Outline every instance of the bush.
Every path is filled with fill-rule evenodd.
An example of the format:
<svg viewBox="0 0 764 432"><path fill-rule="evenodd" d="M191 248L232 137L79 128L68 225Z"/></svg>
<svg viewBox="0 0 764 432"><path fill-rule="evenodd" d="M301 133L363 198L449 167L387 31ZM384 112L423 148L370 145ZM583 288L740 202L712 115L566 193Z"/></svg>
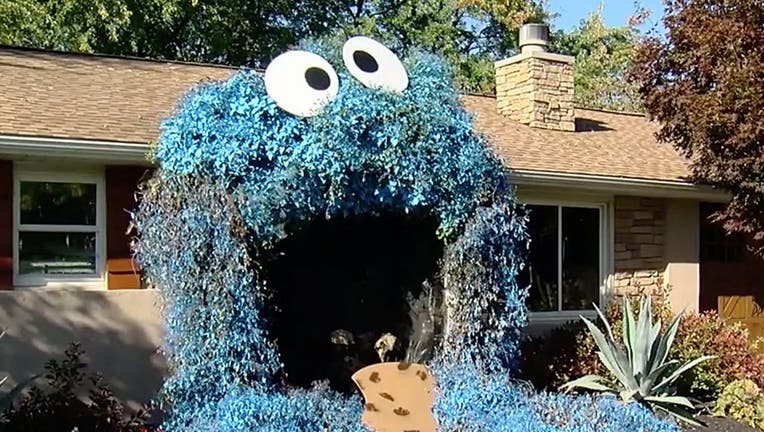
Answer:
<svg viewBox="0 0 764 432"><path fill-rule="evenodd" d="M744 380L736 380L726 386L716 402L713 412L714 415L728 417L744 423L752 427L760 429L764 429L764 396L760 388L751 380L746 379Z"/></svg>
<svg viewBox="0 0 764 432"><path fill-rule="evenodd" d="M546 392L537 392L512 380L503 372L488 372L466 362L456 365L447 365L434 368L433 373L440 389L433 410L439 426L439 431L446 432L622 432L630 431L679 432L678 426L670 419L661 419L639 403L622 403L612 395L576 395Z"/></svg>
<svg viewBox="0 0 764 432"><path fill-rule="evenodd" d="M703 354L716 354L716 358L702 364L691 371L677 383L678 388L683 392L703 401L713 401L720 395L724 388L734 381L742 379L751 379L759 388L764 388L764 356L758 350L757 342L750 342L748 331L739 323L731 323L721 318L713 311L699 314L689 314L684 318L677 335L672 355L682 362Z"/></svg>
<svg viewBox="0 0 764 432"><path fill-rule="evenodd" d="M597 359L595 344L582 321L577 320L568 322L557 328L541 336L526 339L522 345L521 362L521 378L530 382L538 389L547 390L555 390L567 382L577 377L593 374L605 374L605 369Z"/></svg>
<svg viewBox="0 0 764 432"><path fill-rule="evenodd" d="M31 387L27 395L21 398L20 402L14 404L4 413L0 422L0 431L13 431L17 432L34 431L121 432L139 432L143 427L146 412L141 411L131 416L126 415L123 405L115 399L110 389L100 375L85 376L86 364L81 361L82 351L77 343L66 350L64 359L50 361L45 365L47 385L43 388L36 386ZM79 398L78 394L87 391L88 396L87 403Z"/></svg>
<svg viewBox="0 0 764 432"><path fill-rule="evenodd" d="M760 388L764 388L764 356L759 351L758 343L750 341L747 330L739 324L726 321L713 312L687 313L682 319L669 357L683 363L706 354L718 356L695 367L675 383L678 392L704 402L713 402L728 384L739 379L749 379L755 382ZM570 322L540 337L528 339L523 345L522 378L532 382L536 388L554 390L573 378L590 374L607 375L596 354L596 347L584 324L579 322ZM605 314L610 322L618 322L623 315L619 306L610 306ZM613 332L621 336L620 325L613 325Z"/></svg>
<svg viewBox="0 0 764 432"><path fill-rule="evenodd" d="M583 321L577 318L539 336L526 338L521 347L521 372L518 378L531 382L537 389L555 391L561 386L573 379L587 375L607 375L608 371L601 364L596 353L596 345ZM614 303L606 307L605 314L610 322L614 322L613 331L620 334L620 320L622 316L619 306ZM594 323L604 331L602 323L598 320Z"/></svg>
<svg viewBox="0 0 764 432"><path fill-rule="evenodd" d="M17 395L21 392L30 384L40 376L38 375L34 375L18 383L7 392L0 397L0 413L4 412L11 404ZM7 376L2 376L4 377L0 377L0 388L2 388L8 378ZM6 335L6 331L2 330L0 333L0 340Z"/></svg>

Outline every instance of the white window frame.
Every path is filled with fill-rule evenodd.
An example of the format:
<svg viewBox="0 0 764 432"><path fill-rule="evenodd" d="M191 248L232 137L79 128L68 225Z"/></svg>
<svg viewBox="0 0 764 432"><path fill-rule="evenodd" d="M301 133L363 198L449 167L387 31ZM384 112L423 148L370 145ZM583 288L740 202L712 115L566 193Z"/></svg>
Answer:
<svg viewBox="0 0 764 432"><path fill-rule="evenodd" d="M106 231L106 204L105 177L103 169L86 168L56 171L30 167L26 168L14 163L13 204L13 286L21 288L67 288L104 289ZM96 236L95 253L95 273L91 275L59 275L19 274L19 232L94 232ZM20 220L20 184L27 181L38 182L84 183L96 184L96 224L94 229L92 225L45 225L41 224L21 225Z"/></svg>
<svg viewBox="0 0 764 432"><path fill-rule="evenodd" d="M599 210L599 280L600 278L598 305L602 305L606 299L611 282L612 269L614 265L612 227L612 201L584 201L573 201L553 199L529 199L522 202L526 205L554 206L558 209L557 217L558 225L557 229L558 287L558 308L561 307L563 265L561 244L563 235L562 228L562 209L566 207L581 208L591 208ZM529 311L529 318L531 322L564 322L577 319L581 316L592 317L596 316L596 311L592 308L581 310L564 310L535 312Z"/></svg>

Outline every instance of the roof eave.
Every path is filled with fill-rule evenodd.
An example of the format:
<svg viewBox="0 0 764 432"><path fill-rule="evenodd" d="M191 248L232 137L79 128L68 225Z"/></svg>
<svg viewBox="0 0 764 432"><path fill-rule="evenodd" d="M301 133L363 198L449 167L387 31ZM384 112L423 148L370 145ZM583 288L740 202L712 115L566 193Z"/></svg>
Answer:
<svg viewBox="0 0 764 432"><path fill-rule="evenodd" d="M662 180L621 177L522 169L509 169L510 179L517 185L545 186L564 189L571 188L627 195L703 200L708 201L726 201L730 199L729 193L707 186L679 180ZM150 146L146 143L106 141L48 137L0 135L0 155L27 157L62 158L71 158L148 165L152 164L146 159Z"/></svg>
<svg viewBox="0 0 764 432"><path fill-rule="evenodd" d="M150 164L147 158L149 147L148 143L107 141L50 137L4 135L0 135L0 155L7 155L13 157L35 157L95 160L146 165Z"/></svg>
<svg viewBox="0 0 764 432"><path fill-rule="evenodd" d="M547 171L522 169L509 169L509 175L514 184L521 185L543 186L564 189L572 189L636 196L688 199L716 202L728 201L731 197L729 193L709 186L680 180L668 180L636 178Z"/></svg>

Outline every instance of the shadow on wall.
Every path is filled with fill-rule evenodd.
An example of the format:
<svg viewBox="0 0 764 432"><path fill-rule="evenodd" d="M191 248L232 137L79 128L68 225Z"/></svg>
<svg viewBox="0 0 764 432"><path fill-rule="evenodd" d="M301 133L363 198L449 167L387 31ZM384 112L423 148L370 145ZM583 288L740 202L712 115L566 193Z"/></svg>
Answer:
<svg viewBox="0 0 764 432"><path fill-rule="evenodd" d="M156 394L161 384L165 368L159 348L162 336L159 297L154 290L97 291L56 290L20 290L0 292L0 326L7 328L7 334L0 342L0 376L8 375L11 386L23 378L43 371L44 364L51 358L61 358L67 346L74 341L80 342L86 354L85 358L90 373L100 372L113 389L115 396L132 408L136 408L150 401Z"/></svg>

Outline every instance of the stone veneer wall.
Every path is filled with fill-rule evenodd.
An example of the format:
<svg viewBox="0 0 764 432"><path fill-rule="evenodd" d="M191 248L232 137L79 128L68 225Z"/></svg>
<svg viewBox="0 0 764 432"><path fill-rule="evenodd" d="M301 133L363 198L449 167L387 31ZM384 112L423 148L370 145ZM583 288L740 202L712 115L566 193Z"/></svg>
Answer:
<svg viewBox="0 0 764 432"><path fill-rule="evenodd" d="M496 86L497 106L499 113L521 123L534 127L556 130L575 131L574 95L573 88L573 57L542 52L540 53L521 54L496 63Z"/></svg>
<svg viewBox="0 0 764 432"><path fill-rule="evenodd" d="M624 197L620 196L615 198L614 257L614 276L613 287L615 296L645 293L658 296L664 286L664 271L666 267L665 239L666 219L666 201L661 199L638 197Z"/></svg>

